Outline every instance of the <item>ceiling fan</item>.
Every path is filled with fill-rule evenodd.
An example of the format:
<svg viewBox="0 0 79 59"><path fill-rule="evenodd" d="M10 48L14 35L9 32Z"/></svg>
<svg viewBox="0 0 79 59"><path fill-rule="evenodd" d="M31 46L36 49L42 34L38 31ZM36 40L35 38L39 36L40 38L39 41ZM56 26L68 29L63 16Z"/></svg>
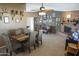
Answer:
<svg viewBox="0 0 79 59"><path fill-rule="evenodd" d="M43 4L43 2L41 8L40 6L40 11L38 11L38 14L41 15L46 15L47 12L52 11L53 11L53 9L49 9L44 7Z"/></svg>

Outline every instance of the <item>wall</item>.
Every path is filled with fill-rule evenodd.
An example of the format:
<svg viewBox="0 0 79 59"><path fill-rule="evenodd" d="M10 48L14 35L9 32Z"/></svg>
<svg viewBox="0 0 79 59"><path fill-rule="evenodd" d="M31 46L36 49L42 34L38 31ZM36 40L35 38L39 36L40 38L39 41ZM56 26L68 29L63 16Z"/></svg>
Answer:
<svg viewBox="0 0 79 59"><path fill-rule="evenodd" d="M19 22L21 23L16 23L15 20L12 20L10 15L8 14L10 21L7 25L6 23L5 25L4 20L0 21L0 33L6 32L6 30L12 29L16 28L15 29L17 28L24 27L26 26L26 20L24 20L24 19ZM7 15L6 14L6 16L7 16Z"/></svg>
<svg viewBox="0 0 79 59"><path fill-rule="evenodd" d="M66 18L66 16L70 14L71 16L71 20L79 18L79 11L65 11L67 12L63 12L62 17Z"/></svg>
<svg viewBox="0 0 79 59"><path fill-rule="evenodd" d="M27 12L26 11L25 16L30 17L37 17L38 15L38 13L36 12Z"/></svg>
<svg viewBox="0 0 79 59"><path fill-rule="evenodd" d="M26 8L26 4L24 3L0 3L0 10L2 8L13 9L18 10L16 9L21 10L25 10Z"/></svg>
<svg viewBox="0 0 79 59"><path fill-rule="evenodd" d="M26 19L26 26L30 26L29 30L30 28L30 31L32 31L34 30L34 17L37 17L38 15L38 13L36 12L27 12L25 13Z"/></svg>
<svg viewBox="0 0 79 59"><path fill-rule="evenodd" d="M26 27L26 19L25 15L24 15L22 20L18 23L15 22L15 18L19 17L17 14L14 18L14 19L13 21L10 13L4 13L2 17L2 20L0 20L0 34L7 31L7 30L15 28ZM24 5L25 7L25 4L0 4L0 8L15 9L18 10L24 10L25 9ZM4 23L4 16L9 16L10 22L7 24ZM10 12L9 10L8 12Z"/></svg>
<svg viewBox="0 0 79 59"><path fill-rule="evenodd" d="M27 17L27 20L26 25L29 26L29 30L32 31L34 31L34 17Z"/></svg>

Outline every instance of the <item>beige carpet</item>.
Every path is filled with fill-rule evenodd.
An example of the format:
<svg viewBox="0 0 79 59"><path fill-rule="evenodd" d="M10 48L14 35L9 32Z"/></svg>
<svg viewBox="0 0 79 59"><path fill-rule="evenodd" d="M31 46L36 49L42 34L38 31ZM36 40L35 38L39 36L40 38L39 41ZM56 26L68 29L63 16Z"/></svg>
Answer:
<svg viewBox="0 0 79 59"><path fill-rule="evenodd" d="M61 33L56 33L58 34L43 34L43 45L38 48L37 49L32 51L30 54L26 52L24 52L17 55L24 56L63 56L64 55L64 51L65 41L66 35Z"/></svg>

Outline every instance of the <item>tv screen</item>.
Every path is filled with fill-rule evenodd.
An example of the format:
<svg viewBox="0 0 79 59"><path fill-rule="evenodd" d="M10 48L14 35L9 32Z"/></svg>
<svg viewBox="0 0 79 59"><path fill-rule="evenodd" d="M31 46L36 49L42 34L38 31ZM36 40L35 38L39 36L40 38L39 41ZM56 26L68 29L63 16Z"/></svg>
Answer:
<svg viewBox="0 0 79 59"><path fill-rule="evenodd" d="M72 35L73 40L78 41L79 41L79 33L77 32L73 32Z"/></svg>
<svg viewBox="0 0 79 59"><path fill-rule="evenodd" d="M79 33L79 29L77 32Z"/></svg>

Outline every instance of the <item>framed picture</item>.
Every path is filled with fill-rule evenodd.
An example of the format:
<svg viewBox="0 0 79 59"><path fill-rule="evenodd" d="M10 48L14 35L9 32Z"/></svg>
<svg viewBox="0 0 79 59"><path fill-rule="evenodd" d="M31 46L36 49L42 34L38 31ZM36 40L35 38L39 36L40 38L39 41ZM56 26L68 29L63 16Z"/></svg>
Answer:
<svg viewBox="0 0 79 59"><path fill-rule="evenodd" d="M6 23L6 24L10 22L10 20L8 16L4 16L4 23Z"/></svg>
<svg viewBox="0 0 79 59"><path fill-rule="evenodd" d="M16 23L19 23L21 21L19 20L21 19L17 18L15 19Z"/></svg>

